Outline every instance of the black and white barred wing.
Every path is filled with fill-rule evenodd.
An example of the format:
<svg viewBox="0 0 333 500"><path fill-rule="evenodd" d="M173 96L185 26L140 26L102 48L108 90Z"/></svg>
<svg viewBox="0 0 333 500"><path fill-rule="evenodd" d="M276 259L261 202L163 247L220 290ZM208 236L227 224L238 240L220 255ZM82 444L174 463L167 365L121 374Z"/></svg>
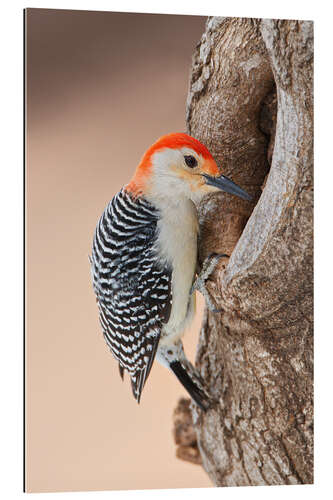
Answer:
<svg viewBox="0 0 333 500"><path fill-rule="evenodd" d="M123 189L113 199L104 212L96 228L92 256L92 268L94 288L97 298L104 337L114 356L118 360L121 377L125 369L130 373L134 397L139 403L142 390L150 372L157 348L163 323L168 321L171 308L171 269L161 265L156 256L156 247L158 211L148 202L142 199L136 200Z"/></svg>

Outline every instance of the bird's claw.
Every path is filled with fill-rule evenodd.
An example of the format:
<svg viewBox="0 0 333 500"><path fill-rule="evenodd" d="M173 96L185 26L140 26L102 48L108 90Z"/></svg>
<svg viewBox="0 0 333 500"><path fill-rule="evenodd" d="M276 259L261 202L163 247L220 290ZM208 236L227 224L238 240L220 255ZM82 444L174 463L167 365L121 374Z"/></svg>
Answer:
<svg viewBox="0 0 333 500"><path fill-rule="evenodd" d="M215 269L218 263L221 258L225 257L229 258L228 254L223 254L211 253L205 260L203 264L200 272L193 283L190 293L192 294L197 289L204 297L206 301L207 306L210 311L214 313L219 313L224 310L217 308L212 299L206 287L206 282Z"/></svg>

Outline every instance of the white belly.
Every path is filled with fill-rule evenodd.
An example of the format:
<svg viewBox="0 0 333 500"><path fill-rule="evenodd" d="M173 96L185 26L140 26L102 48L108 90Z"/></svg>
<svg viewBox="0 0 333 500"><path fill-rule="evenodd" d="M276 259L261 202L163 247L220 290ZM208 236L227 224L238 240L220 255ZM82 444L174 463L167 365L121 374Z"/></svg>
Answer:
<svg viewBox="0 0 333 500"><path fill-rule="evenodd" d="M195 299L194 294L190 299L190 291L193 281L196 267L197 257L197 245L198 223L197 212L193 203L189 200L184 200L172 206L169 206L163 210L161 219L158 224L159 228L159 233L158 242L164 259L172 265L172 306L169 320L163 329L160 344L164 344L172 343L178 339L183 335L185 329L193 318L195 310Z"/></svg>

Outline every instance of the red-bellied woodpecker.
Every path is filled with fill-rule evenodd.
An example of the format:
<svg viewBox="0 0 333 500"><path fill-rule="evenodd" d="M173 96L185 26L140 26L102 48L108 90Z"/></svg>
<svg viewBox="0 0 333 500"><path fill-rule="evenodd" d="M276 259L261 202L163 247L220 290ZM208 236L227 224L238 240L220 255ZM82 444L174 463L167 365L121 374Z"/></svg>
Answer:
<svg viewBox="0 0 333 500"><path fill-rule="evenodd" d="M220 173L216 163L207 148L197 140L183 133L164 135L146 151L131 181L116 194L104 211L95 229L91 261L93 284L98 302L100 321L105 339L119 365L121 378L125 370L129 372L135 399L139 402L143 388L151 369L154 358L172 370L197 404L205 411L210 405L210 399L199 373L185 357L181 337L194 316L195 308L195 287L203 293L209 307L214 308L205 287L205 281L215 266L219 256L205 260L202 271L196 279L198 220L195 205L206 194L221 190L249 200L250 196L233 182Z"/></svg>

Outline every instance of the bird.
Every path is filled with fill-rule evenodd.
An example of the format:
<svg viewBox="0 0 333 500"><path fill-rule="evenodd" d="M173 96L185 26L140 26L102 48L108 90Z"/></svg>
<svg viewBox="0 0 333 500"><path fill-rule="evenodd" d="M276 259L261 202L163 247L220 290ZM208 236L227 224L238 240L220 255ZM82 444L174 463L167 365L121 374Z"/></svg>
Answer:
<svg viewBox="0 0 333 500"><path fill-rule="evenodd" d="M96 296L101 327L105 341L118 363L120 376L123 380L125 371L129 373L134 398L138 403L155 359L173 372L200 409L205 411L212 406L212 399L199 372L185 356L182 341L183 333L191 323L195 313L195 289L203 294L210 309L217 311L204 284L224 254L212 254L204 261L201 271L197 272L199 226L196 206L206 194L222 191L235 195L246 200L252 200L251 196L230 179L222 174L212 155L204 144L186 133L170 133L161 137L148 148L138 164L131 180L109 202L98 221L94 234L90 259L93 288Z"/></svg>

